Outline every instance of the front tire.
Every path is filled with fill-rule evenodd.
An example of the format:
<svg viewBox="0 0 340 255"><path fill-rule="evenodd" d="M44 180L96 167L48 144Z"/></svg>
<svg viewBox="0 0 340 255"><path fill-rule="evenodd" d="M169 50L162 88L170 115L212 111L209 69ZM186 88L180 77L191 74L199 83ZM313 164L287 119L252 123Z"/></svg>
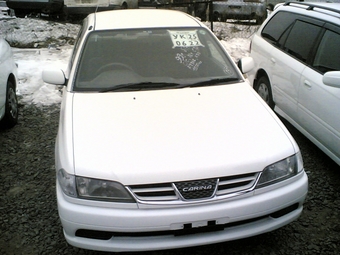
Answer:
<svg viewBox="0 0 340 255"><path fill-rule="evenodd" d="M274 109L275 104L274 103L273 99L271 86L269 81L267 77L265 76L263 76L259 78L254 88L255 90L260 96L270 107L270 108Z"/></svg>
<svg viewBox="0 0 340 255"><path fill-rule="evenodd" d="M10 128L16 125L18 121L18 103L16 94L15 89L15 87L11 81L8 81L7 85L6 98L5 109L5 113L4 118L0 121L1 126L5 127L6 128Z"/></svg>

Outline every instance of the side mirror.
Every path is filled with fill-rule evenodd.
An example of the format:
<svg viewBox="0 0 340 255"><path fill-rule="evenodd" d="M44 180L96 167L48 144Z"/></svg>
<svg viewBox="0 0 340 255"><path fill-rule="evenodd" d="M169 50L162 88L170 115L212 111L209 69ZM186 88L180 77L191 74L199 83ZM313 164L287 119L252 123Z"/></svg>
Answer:
<svg viewBox="0 0 340 255"><path fill-rule="evenodd" d="M332 71L325 73L322 79L323 83L328 86L339 88L340 88L340 71Z"/></svg>
<svg viewBox="0 0 340 255"><path fill-rule="evenodd" d="M248 72L254 68L255 66L254 61L252 57L245 57L239 60L237 66L238 64L238 67L243 74L247 73Z"/></svg>
<svg viewBox="0 0 340 255"><path fill-rule="evenodd" d="M44 82L56 85L66 85L66 82L67 80L64 73L61 69L44 69L42 73L42 78Z"/></svg>

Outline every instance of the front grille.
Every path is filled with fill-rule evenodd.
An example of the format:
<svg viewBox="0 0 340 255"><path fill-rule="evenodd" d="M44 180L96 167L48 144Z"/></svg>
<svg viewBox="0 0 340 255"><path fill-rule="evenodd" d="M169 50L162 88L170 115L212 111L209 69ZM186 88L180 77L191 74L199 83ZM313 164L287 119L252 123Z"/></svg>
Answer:
<svg viewBox="0 0 340 255"><path fill-rule="evenodd" d="M174 183L175 186L180 194L185 200L198 199L209 198L213 196L215 192L217 184L218 179L210 179L206 180L202 180L190 181L180 182Z"/></svg>
<svg viewBox="0 0 340 255"><path fill-rule="evenodd" d="M235 176L223 177L219 179L219 183L217 193L216 195L219 196L225 195L227 194L240 192L240 191L249 189L253 187L256 181L259 174L260 173L249 173L251 174L247 174L239 175Z"/></svg>
<svg viewBox="0 0 340 255"><path fill-rule="evenodd" d="M260 173L251 173L247 174L208 179L187 181L171 183L148 184L144 185L132 185L127 188L135 195L135 197L141 201L149 202L165 201L163 202L172 201L207 199L213 197L222 197L222 196L234 194L254 188L256 180L259 174Z"/></svg>

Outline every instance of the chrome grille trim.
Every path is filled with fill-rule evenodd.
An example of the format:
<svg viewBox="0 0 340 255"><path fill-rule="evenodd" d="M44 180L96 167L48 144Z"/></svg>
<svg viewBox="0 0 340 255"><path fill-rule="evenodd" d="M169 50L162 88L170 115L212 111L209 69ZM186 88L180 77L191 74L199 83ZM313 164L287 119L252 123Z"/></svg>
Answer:
<svg viewBox="0 0 340 255"><path fill-rule="evenodd" d="M232 179L228 177L220 178L219 181L218 190L216 194L218 196L224 195L232 193L239 192L241 186L243 190L252 188L255 184L257 180L259 173L250 173L252 174L247 174L236 176L238 177Z"/></svg>
<svg viewBox="0 0 340 255"><path fill-rule="evenodd" d="M215 199L223 199L241 195L253 190L259 177L259 172L239 175L205 179L199 180L193 180L171 183L146 184L144 185L133 185L127 186L127 188L138 203L145 204L173 204L204 201ZM216 178L216 186L212 195L209 197L202 195L203 197L191 196L191 199L187 199L181 195L181 192L176 188L176 183L192 183L193 186L197 183L204 183L208 180L211 180Z"/></svg>
<svg viewBox="0 0 340 255"><path fill-rule="evenodd" d="M149 201L169 201L178 200L179 198L174 189L172 184L170 183L163 183L165 184L145 185L138 185L130 186L129 189L134 195L138 200Z"/></svg>

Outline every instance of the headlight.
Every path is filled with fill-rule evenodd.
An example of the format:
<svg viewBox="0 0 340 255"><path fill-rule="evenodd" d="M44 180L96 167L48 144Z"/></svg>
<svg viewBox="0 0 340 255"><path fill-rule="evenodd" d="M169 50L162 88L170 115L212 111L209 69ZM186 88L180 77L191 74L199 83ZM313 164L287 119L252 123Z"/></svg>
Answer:
<svg viewBox="0 0 340 255"><path fill-rule="evenodd" d="M257 188L263 187L272 184L286 179L296 175L303 169L303 162L302 157L300 151L299 153L278 162L266 167L261 174L260 178L257 185Z"/></svg>
<svg viewBox="0 0 340 255"><path fill-rule="evenodd" d="M82 177L76 177L76 181L78 194L80 198L92 199L97 200L108 200L116 202L135 202L134 200L124 186L119 183L111 181L95 179L88 178Z"/></svg>
<svg viewBox="0 0 340 255"><path fill-rule="evenodd" d="M119 183L111 181L101 180L82 177L75 176L67 173L64 169L59 170L57 175L58 181L64 193L69 196L87 199L100 200L104 200L116 202L124 202L126 203L135 202L131 195L127 191L124 186Z"/></svg>

